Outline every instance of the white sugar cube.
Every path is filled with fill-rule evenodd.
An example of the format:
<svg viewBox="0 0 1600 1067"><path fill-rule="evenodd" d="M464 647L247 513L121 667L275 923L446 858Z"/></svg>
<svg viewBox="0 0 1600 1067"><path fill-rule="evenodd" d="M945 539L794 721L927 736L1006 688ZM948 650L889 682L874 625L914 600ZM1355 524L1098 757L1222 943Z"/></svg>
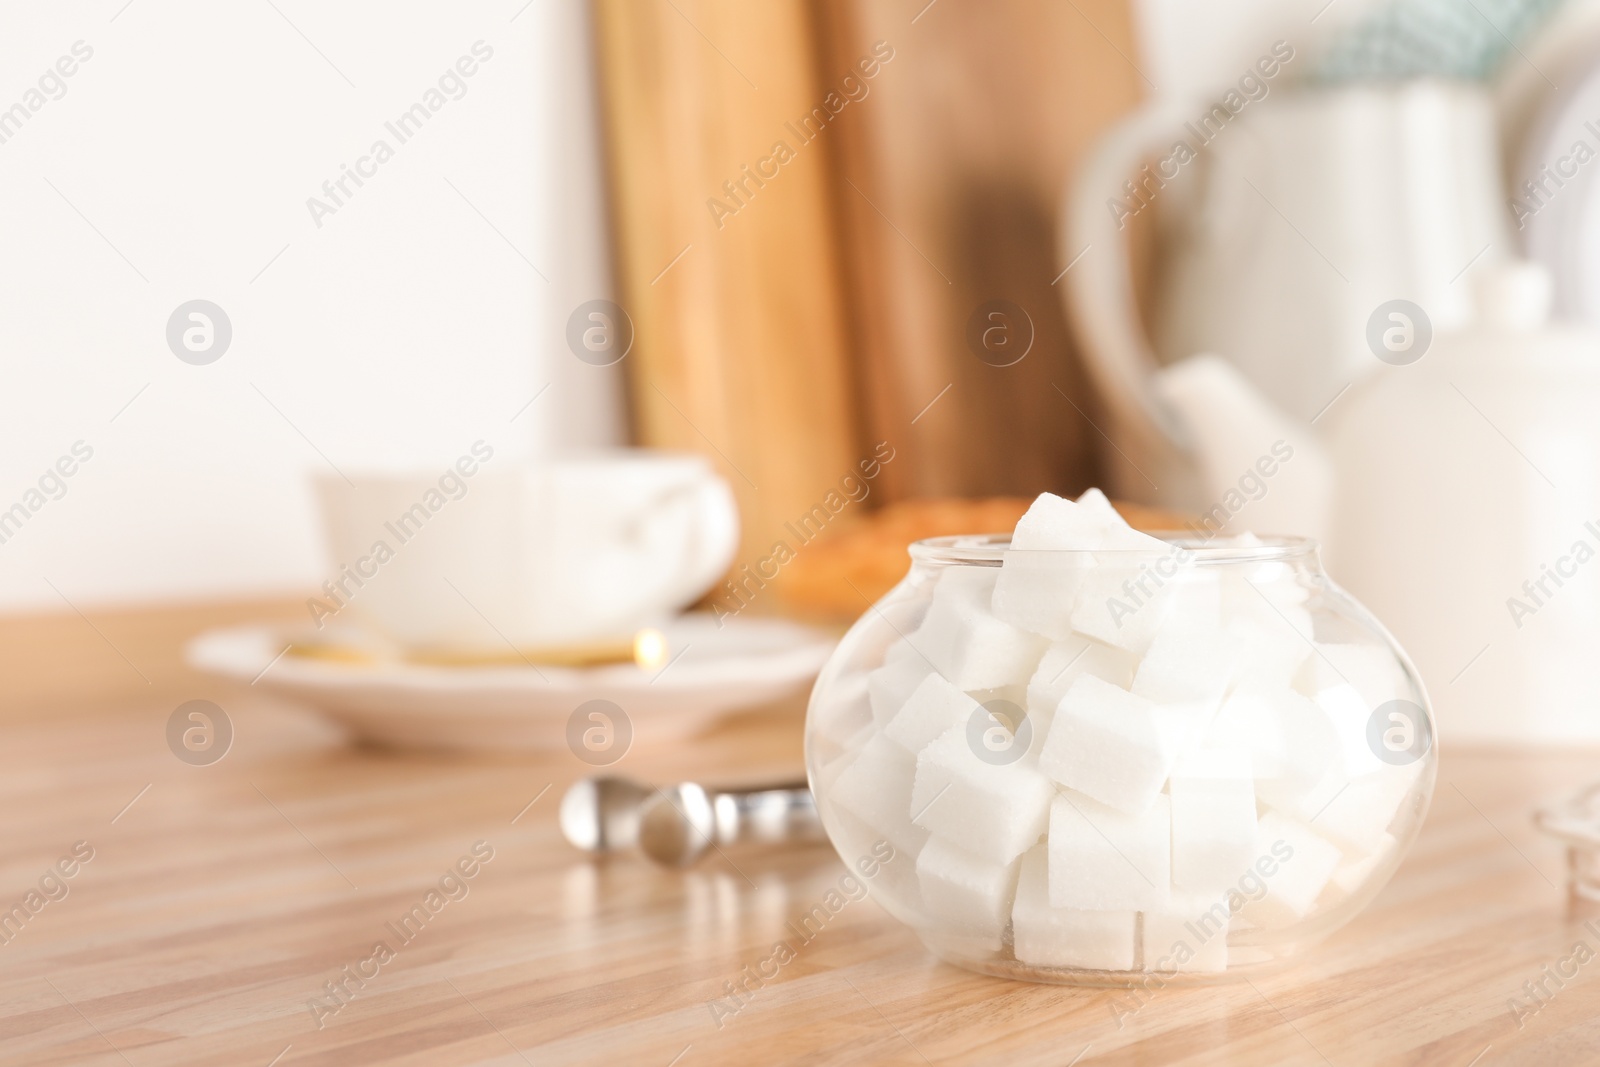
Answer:
<svg viewBox="0 0 1600 1067"><path fill-rule="evenodd" d="M821 761L814 778L815 792L830 797L834 796L834 788L842 773L858 758L858 752L853 748L831 756ZM864 739L862 746L866 744Z"/></svg>
<svg viewBox="0 0 1600 1067"><path fill-rule="evenodd" d="M1311 652L1315 635L1312 614L1303 604L1307 591L1295 585L1249 584L1233 573L1223 578L1223 606L1225 626L1240 644L1239 678L1255 678L1265 684L1293 686L1298 670Z"/></svg>
<svg viewBox="0 0 1600 1067"><path fill-rule="evenodd" d="M865 675L855 674L841 678L838 684L836 701L829 715L817 717L818 729L816 740L828 757L840 751L852 752L865 742L867 733L874 728L866 679Z"/></svg>
<svg viewBox="0 0 1600 1067"><path fill-rule="evenodd" d="M910 640L936 670L957 688L967 691L1027 683L1048 644L1045 638L1019 629L993 616L985 599L966 586L955 585L946 593L942 577L923 623Z"/></svg>
<svg viewBox="0 0 1600 1067"><path fill-rule="evenodd" d="M1421 772L1423 764L1419 761L1405 766L1382 765L1379 770L1349 781L1345 788L1312 817L1311 824L1316 831L1338 843L1347 855L1362 856L1380 848L1390 835L1386 832Z"/></svg>
<svg viewBox="0 0 1600 1067"><path fill-rule="evenodd" d="M920 655L907 639L903 637L896 637L887 645L882 658L882 663L887 665L909 660L922 661Z"/></svg>
<svg viewBox="0 0 1600 1067"><path fill-rule="evenodd" d="M932 673L932 667L921 655L914 652L908 655L902 653L867 674L867 691L873 722L881 729L890 721L925 677Z"/></svg>
<svg viewBox="0 0 1600 1067"><path fill-rule="evenodd" d="M1281 562L1257 562L1228 567L1223 576L1222 602L1227 618L1277 619L1280 623L1285 616L1297 626L1303 621L1307 622L1306 637L1310 637L1308 606L1315 580L1302 575L1294 566Z"/></svg>
<svg viewBox="0 0 1600 1067"><path fill-rule="evenodd" d="M1169 908L1141 913L1143 970L1164 974L1177 972L1212 973L1226 971L1228 963L1227 933L1231 914L1226 904L1210 897L1174 898Z"/></svg>
<svg viewBox="0 0 1600 1067"><path fill-rule="evenodd" d="M914 755L951 727L958 724L965 725L979 705L972 697L954 686L938 674L929 674L919 684L884 729L884 734Z"/></svg>
<svg viewBox="0 0 1600 1067"><path fill-rule="evenodd" d="M1350 781L1339 766L1335 755L1327 764L1320 777L1297 777L1293 775L1273 780L1257 780L1257 794L1263 803L1281 813L1308 823L1316 818L1336 800Z"/></svg>
<svg viewBox="0 0 1600 1067"><path fill-rule="evenodd" d="M1311 649L1309 625L1304 636L1289 622L1275 618L1236 618L1225 623L1224 630L1233 646L1236 665L1236 676L1240 681L1280 689L1289 689Z"/></svg>
<svg viewBox="0 0 1600 1067"><path fill-rule="evenodd" d="M996 616L1025 630L1062 641L1071 633L1070 616L1079 590L1093 565L1092 557L1075 554L1097 549L1145 549L1162 552L1165 543L1132 530L1098 490L1089 490L1076 502L1046 493L1037 498L1016 525L995 589L993 606Z"/></svg>
<svg viewBox="0 0 1600 1067"><path fill-rule="evenodd" d="M938 599L947 599L953 597L975 601L986 605L991 602L994 588L1000 572L1000 567L982 565L944 565L937 573L933 596Z"/></svg>
<svg viewBox="0 0 1600 1067"><path fill-rule="evenodd" d="M1171 891L1171 811L1167 796L1162 795L1142 814L1132 815L1104 806L1087 796L1064 791L1051 802L1048 837L1051 906L1092 911L1106 911L1158 909L1167 905Z"/></svg>
<svg viewBox="0 0 1600 1067"><path fill-rule="evenodd" d="M1415 699L1412 689L1393 653L1385 645L1317 642L1296 676L1296 688L1310 696L1342 684L1352 686L1370 709L1392 699Z"/></svg>
<svg viewBox="0 0 1600 1067"><path fill-rule="evenodd" d="M1123 587L1134 575L1122 567L1106 566L1091 572L1084 580L1070 616L1071 627L1075 630L1140 656L1146 651L1165 617L1165 605L1161 602L1130 597Z"/></svg>
<svg viewBox="0 0 1600 1067"><path fill-rule="evenodd" d="M967 694L975 705L988 707L992 710L1006 713L1002 716L1009 723L1020 714L1026 714L1027 708L1026 685L1017 684L1000 687L974 690Z"/></svg>
<svg viewBox="0 0 1600 1067"><path fill-rule="evenodd" d="M873 899L899 921L915 927L926 924L926 918L920 914L920 886L916 871L916 854L901 850L886 836L847 811L831 808L828 819L828 835L846 866L855 867L867 856L879 862L876 876L870 881L869 890ZM892 849L887 860L881 858L884 854L880 842L887 842Z"/></svg>
<svg viewBox="0 0 1600 1067"><path fill-rule="evenodd" d="M1075 502L1081 514L1085 515L1095 524L1094 543L1086 547L1098 550L1137 551L1162 551L1169 547L1167 542L1132 528L1099 488L1090 488L1078 497Z"/></svg>
<svg viewBox="0 0 1600 1067"><path fill-rule="evenodd" d="M1331 883L1344 898L1355 894L1366 886L1379 866L1387 861L1398 846L1397 838L1384 832L1375 848L1367 855L1353 859L1347 854L1331 876Z"/></svg>
<svg viewBox="0 0 1600 1067"><path fill-rule="evenodd" d="M1341 861L1341 851L1302 823L1269 811L1258 822L1258 855L1272 857L1273 863L1256 868L1266 886L1265 895L1247 904L1244 911L1257 926L1269 928L1290 923L1306 916Z"/></svg>
<svg viewBox="0 0 1600 1067"><path fill-rule="evenodd" d="M915 761L898 744L879 734L873 736L860 750L852 762L841 771L830 795L839 807L855 816L907 855L915 854L927 839L928 831L912 822L909 800L914 788Z"/></svg>
<svg viewBox="0 0 1600 1067"><path fill-rule="evenodd" d="M1281 692L1273 695L1274 717L1284 744L1284 758L1276 776L1268 777L1258 770L1257 795L1272 807L1305 821L1312 819L1343 789L1351 778L1344 768L1344 754L1337 731L1325 712L1308 699L1293 692Z"/></svg>
<svg viewBox="0 0 1600 1067"><path fill-rule="evenodd" d="M1312 591L1302 583L1300 576L1288 563L1264 562L1229 568L1223 580L1223 606L1229 618L1249 617L1264 618L1279 614L1287 615L1298 624Z"/></svg>
<svg viewBox="0 0 1600 1067"><path fill-rule="evenodd" d="M913 818L916 824L970 853L993 862L1010 862L1034 844L1047 828L1050 799L1056 792L1047 779L1024 760L1006 764L987 763L974 751L966 722L954 725L925 748L917 757L914 782L910 792Z"/></svg>
<svg viewBox="0 0 1600 1067"><path fill-rule="evenodd" d="M1089 674L1077 678L1060 703L1040 755L1039 768L1051 779L1125 812L1136 813L1148 808L1160 792L1178 755L1204 719L1192 708L1159 706Z"/></svg>
<svg viewBox="0 0 1600 1067"><path fill-rule="evenodd" d="M961 933L977 934L993 939L996 948L1011 911L1018 876L1019 862L998 863L975 856L935 836L917 856L916 867L920 885L923 910L931 917Z"/></svg>
<svg viewBox="0 0 1600 1067"><path fill-rule="evenodd" d="M1118 971L1133 969L1137 915L1133 910L1109 911L1089 911L1051 907L1049 896L1048 873L1048 847L1040 843L1023 856L1012 916L1014 954L1019 961L1036 965Z"/></svg>
<svg viewBox="0 0 1600 1067"><path fill-rule="evenodd" d="M1028 679L997 687L986 687L968 691L970 696L980 704L995 700L1003 700L1025 710Z"/></svg>
<svg viewBox="0 0 1600 1067"><path fill-rule="evenodd" d="M1040 494L1017 523L1011 539L1011 547L1026 550L1060 550L1083 551L1110 550L1165 550L1166 542L1135 530L1126 522L1100 490L1091 488L1074 501L1048 493Z"/></svg>
<svg viewBox="0 0 1600 1067"><path fill-rule="evenodd" d="M994 594L993 611L998 618L1020 629L1055 640L1067 639L1072 629L1070 619L1081 588L1094 566L1093 558L1086 554L1044 551L1026 552L1014 548L1006 556Z"/></svg>
<svg viewBox="0 0 1600 1067"><path fill-rule="evenodd" d="M1123 689L1130 687L1139 661L1130 653L1082 635L1073 634L1063 641L1050 645L1026 688L1026 706L1041 740L1065 694L1077 678L1085 674L1092 675Z"/></svg>
<svg viewBox="0 0 1600 1067"><path fill-rule="evenodd" d="M1135 694L1157 703L1219 702L1231 682L1235 659L1234 645L1221 630L1184 625L1180 620L1174 620L1157 634L1137 670L1131 690Z"/></svg>
<svg viewBox="0 0 1600 1067"><path fill-rule="evenodd" d="M1164 551L1142 560L1121 560L1108 553L1097 558L1101 565L1085 578L1070 619L1073 630L1142 656L1170 618L1196 629L1221 626L1220 583L1213 573L1181 562L1177 548L1168 545Z"/></svg>
<svg viewBox="0 0 1600 1067"><path fill-rule="evenodd" d="M1284 721L1278 713L1280 702L1305 699L1284 686L1274 686L1252 679L1243 682L1227 697L1208 728L1204 742L1207 747L1240 751L1249 755L1256 778L1271 779L1284 775L1289 767L1288 742L1284 734Z"/></svg>
<svg viewBox="0 0 1600 1067"><path fill-rule="evenodd" d="M1009 751L1013 745L1022 745L1026 754L1023 759L1029 767L1036 767L1038 755L1043 745L1048 719L1031 714L1028 709L1025 686L1016 685L975 691L969 694L976 706L984 712L979 721L984 724L981 740L992 752Z"/></svg>
<svg viewBox="0 0 1600 1067"><path fill-rule="evenodd" d="M1073 682L1081 675L1093 675L1125 690L1131 685L1140 661L1126 651L1082 635L1074 634L1062 641L1050 644L1027 687L1028 704L1054 710Z"/></svg>
<svg viewBox="0 0 1600 1067"><path fill-rule="evenodd" d="M1221 893L1234 885L1255 859L1257 821L1254 785L1249 755L1238 751L1198 749L1182 757L1174 769L1170 779L1173 885L1190 894Z"/></svg>
<svg viewBox="0 0 1600 1067"><path fill-rule="evenodd" d="M1353 777L1374 772L1386 765L1373 748L1373 740L1369 735L1369 724L1375 708L1366 703L1354 687L1343 683L1318 691L1312 699L1313 703L1327 717L1337 739L1343 769L1348 776ZM1377 742L1381 746L1384 741L1380 732Z"/></svg>

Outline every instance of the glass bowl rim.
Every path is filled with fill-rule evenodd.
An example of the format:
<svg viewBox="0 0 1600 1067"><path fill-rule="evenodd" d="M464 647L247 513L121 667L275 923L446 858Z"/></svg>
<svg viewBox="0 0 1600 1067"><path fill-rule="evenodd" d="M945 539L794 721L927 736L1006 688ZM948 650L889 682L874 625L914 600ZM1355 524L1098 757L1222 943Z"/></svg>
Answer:
<svg viewBox="0 0 1600 1067"><path fill-rule="evenodd" d="M1164 541L1171 547L1167 550L1147 549L1010 549L1011 534L954 535L918 540L907 549L913 561L988 566L997 565L1009 556L1037 557L1063 560L1080 559L1086 564L1097 562L1129 566L1182 553L1184 562L1204 565L1285 562L1315 559L1319 548L1316 539L1292 535L1256 535L1260 543L1252 545L1217 545L1212 538L1197 536L1192 531L1150 530L1140 532Z"/></svg>

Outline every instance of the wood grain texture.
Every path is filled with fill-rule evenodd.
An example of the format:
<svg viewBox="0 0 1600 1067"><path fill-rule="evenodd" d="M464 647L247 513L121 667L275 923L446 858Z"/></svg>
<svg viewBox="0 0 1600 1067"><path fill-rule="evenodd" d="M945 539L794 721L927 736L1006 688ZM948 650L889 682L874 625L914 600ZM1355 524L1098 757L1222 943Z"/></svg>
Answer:
<svg viewBox="0 0 1600 1067"><path fill-rule="evenodd" d="M784 523L805 512L871 452L856 441L828 186L828 135L804 142L788 128L825 101L812 69L813 38L806 5L800 0L674 0L670 3L600 0L595 5L618 268L624 305L636 325L637 339L627 362L638 443L703 452L715 462L737 493L745 525L745 559L768 550ZM767 158L767 179L745 176ZM773 149L780 141L793 157L779 163ZM724 183L742 183L743 194L729 193Z"/></svg>
<svg viewBox="0 0 1600 1067"><path fill-rule="evenodd" d="M207 1065L418 1065L1025 1064L1332 1064L1593 1064L1600 1046L1600 961L1590 962L1519 1029L1506 1004L1582 939L1595 948L1600 939L1565 916L1561 854L1529 825L1534 803L1566 793L1600 771L1597 755L1502 756L1445 751L1438 792L1418 846L1371 908L1288 971L1212 988L1161 990L1117 1027L1114 991L1030 986L968 974L939 963L868 898L848 904L804 945L789 926L838 885L845 868L825 846L729 853L681 874L630 857L595 864L565 847L554 818L563 787L589 769L572 757L499 761L351 749L313 720L242 693L223 701L238 729L233 751L210 768L179 764L162 740L167 707L150 704L5 724L0 744L0 897L9 908L77 841L91 842L95 857L0 950L0 1048L8 1065ZM632 751L612 770L658 781L756 779L793 773L801 765L798 709L742 716L698 743L668 752ZM495 853L449 902L319 1029L306 1004L390 931L479 840ZM718 1028L708 1004L785 938L797 955Z"/></svg>
<svg viewBox="0 0 1600 1067"><path fill-rule="evenodd" d="M881 39L897 50L852 122L840 125L838 196L857 367L867 436L904 440L903 460L885 474L888 497L1030 495L1045 490L1074 493L1100 480L1102 456L1112 447L1094 426L1103 421L1074 346L1056 278L1078 252L1056 249L1060 206L1071 170L1097 134L1136 104L1142 94L1126 0L996 0L979 4L957 0L825 0L823 69L843 69ZM1033 347L1019 364L1002 367L979 361L968 342L969 323L981 305L998 299L1020 306L1033 325Z"/></svg>
<svg viewBox="0 0 1600 1067"><path fill-rule="evenodd" d="M310 619L304 601L285 598L85 610L0 617L0 677L6 680L0 700L0 717L36 709L118 703L181 694L186 698L206 696L215 683L190 670L183 661L183 647L190 638L209 628L248 623L303 623Z"/></svg>

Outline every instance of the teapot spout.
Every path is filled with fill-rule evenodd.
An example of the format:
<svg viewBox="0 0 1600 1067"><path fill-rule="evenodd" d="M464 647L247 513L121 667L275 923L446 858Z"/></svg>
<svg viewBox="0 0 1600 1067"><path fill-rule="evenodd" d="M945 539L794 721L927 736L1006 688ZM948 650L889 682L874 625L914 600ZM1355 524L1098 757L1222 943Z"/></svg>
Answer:
<svg viewBox="0 0 1600 1067"><path fill-rule="evenodd" d="M1165 368L1156 374L1155 389L1182 421L1204 493L1201 526L1207 536L1246 532L1301 535L1323 540L1334 485L1332 461L1312 427L1287 416L1258 391L1231 363L1213 354L1199 354Z"/></svg>

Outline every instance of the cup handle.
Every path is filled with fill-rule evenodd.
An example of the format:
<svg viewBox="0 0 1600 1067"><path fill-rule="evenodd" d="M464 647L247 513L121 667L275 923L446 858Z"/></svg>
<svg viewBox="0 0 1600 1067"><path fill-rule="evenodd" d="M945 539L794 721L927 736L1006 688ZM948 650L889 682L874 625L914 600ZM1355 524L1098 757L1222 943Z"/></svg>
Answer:
<svg viewBox="0 0 1600 1067"><path fill-rule="evenodd" d="M688 489L697 518L689 558L684 559L678 569L682 579L671 588L672 609L676 609L694 601L704 594L725 571L734 559L739 544L741 528L736 501L726 481L708 468L702 479Z"/></svg>

